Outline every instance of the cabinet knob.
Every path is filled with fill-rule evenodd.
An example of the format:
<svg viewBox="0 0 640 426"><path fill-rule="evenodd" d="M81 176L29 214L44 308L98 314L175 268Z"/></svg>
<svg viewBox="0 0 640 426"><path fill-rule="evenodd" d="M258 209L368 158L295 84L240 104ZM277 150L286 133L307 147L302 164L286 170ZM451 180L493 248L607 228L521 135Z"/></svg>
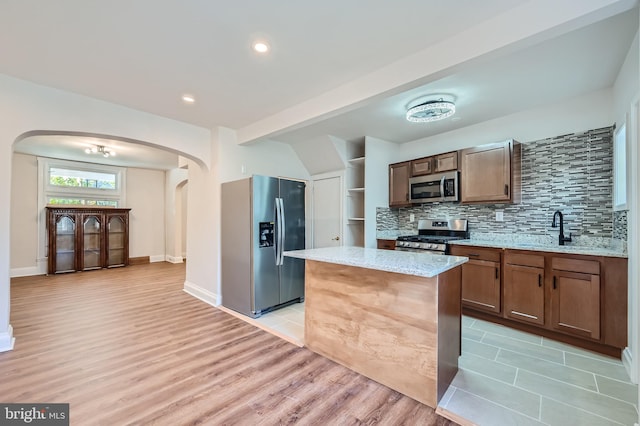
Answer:
<svg viewBox="0 0 640 426"><path fill-rule="evenodd" d="M334 241L339 241L340 239L340 237L339 236L335 236L337 237L331 239Z"/></svg>

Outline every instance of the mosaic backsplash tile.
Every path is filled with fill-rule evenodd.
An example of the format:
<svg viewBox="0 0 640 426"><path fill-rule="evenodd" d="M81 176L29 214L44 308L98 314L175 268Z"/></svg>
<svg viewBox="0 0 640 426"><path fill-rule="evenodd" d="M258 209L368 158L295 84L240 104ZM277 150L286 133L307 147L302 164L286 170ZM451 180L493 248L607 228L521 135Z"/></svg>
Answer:
<svg viewBox="0 0 640 426"><path fill-rule="evenodd" d="M398 230L402 233L417 233L417 219L432 218L468 218L471 234L523 234L557 239L558 229L551 227L553 212L559 209L564 215L565 235L570 234L584 240L588 237L627 240L626 212L612 212L612 187L613 179L612 168L613 150L612 139L614 127L606 127L522 144L522 202L518 204L490 204L430 203L397 209L377 208L377 230L382 231ZM504 222L495 221L496 211L503 211ZM416 217L414 222L409 221L411 213Z"/></svg>

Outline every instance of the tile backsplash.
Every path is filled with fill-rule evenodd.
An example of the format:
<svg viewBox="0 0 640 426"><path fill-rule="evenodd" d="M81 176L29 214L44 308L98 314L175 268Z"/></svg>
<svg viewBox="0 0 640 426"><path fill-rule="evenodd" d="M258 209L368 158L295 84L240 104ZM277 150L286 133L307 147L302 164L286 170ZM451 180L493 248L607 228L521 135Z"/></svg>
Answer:
<svg viewBox="0 0 640 426"><path fill-rule="evenodd" d="M429 203L399 209L377 208L377 231L398 230L404 233L417 233L417 220L427 218L465 218L469 220L469 228L472 234L477 233L546 235L557 237L558 230L550 227L554 211L559 210L564 214L565 236L570 232L577 237L591 237L627 240L627 212L612 212L612 168L613 150L612 139L614 126L530 142L522 143L522 201L518 204L485 204ZM496 211L503 211L504 222L495 221ZM411 213L416 217L414 222L409 221Z"/></svg>

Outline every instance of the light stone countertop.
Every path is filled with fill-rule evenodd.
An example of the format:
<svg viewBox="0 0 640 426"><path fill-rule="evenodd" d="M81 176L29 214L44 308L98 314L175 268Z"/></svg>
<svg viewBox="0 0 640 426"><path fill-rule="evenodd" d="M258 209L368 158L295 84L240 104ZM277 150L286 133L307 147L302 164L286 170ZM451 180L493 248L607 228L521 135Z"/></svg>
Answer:
<svg viewBox="0 0 640 426"><path fill-rule="evenodd" d="M506 249L541 251L559 253L614 257L627 258L628 254L622 250L618 250L611 248L582 245L574 245L568 244L563 246L531 242L524 242L503 240L497 239L493 240L481 239L473 239L449 241L449 244Z"/></svg>
<svg viewBox="0 0 640 426"><path fill-rule="evenodd" d="M469 261L467 257L439 255L409 252L357 247L330 247L324 248L290 251L283 252L285 256L310 260L358 267L396 273L430 278Z"/></svg>

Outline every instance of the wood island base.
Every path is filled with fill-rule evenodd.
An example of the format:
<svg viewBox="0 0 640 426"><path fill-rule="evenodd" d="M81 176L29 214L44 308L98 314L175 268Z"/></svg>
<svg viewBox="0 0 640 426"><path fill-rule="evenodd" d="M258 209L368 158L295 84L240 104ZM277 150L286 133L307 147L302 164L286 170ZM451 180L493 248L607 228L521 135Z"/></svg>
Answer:
<svg viewBox="0 0 640 426"><path fill-rule="evenodd" d="M431 278L310 260L306 260L305 297L305 345L311 350L416 400L435 409L458 369L461 339L461 267L456 267Z"/></svg>

